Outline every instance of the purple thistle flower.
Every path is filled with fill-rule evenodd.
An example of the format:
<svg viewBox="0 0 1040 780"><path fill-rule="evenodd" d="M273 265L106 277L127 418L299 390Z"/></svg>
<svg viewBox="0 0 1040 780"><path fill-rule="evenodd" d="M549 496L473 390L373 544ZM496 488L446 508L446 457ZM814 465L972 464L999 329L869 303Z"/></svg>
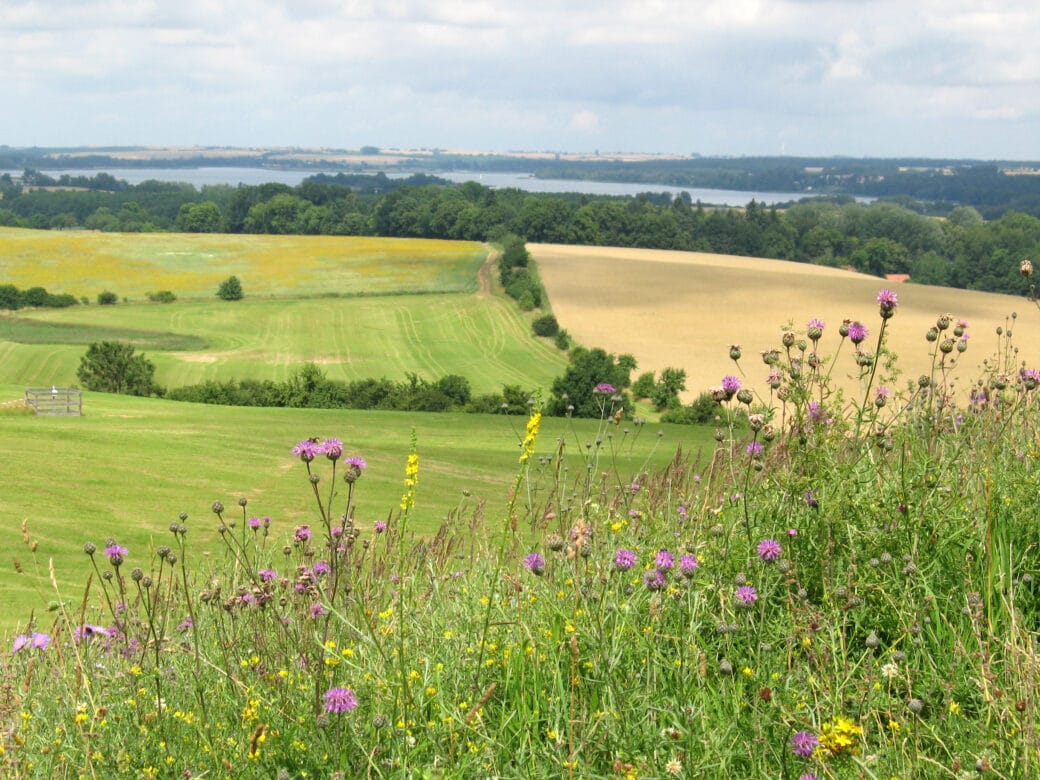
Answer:
<svg viewBox="0 0 1040 780"><path fill-rule="evenodd" d="M696 570L699 566L699 561L696 555L681 555L679 563L679 569L681 574L687 578L692 578Z"/></svg>
<svg viewBox="0 0 1040 780"><path fill-rule="evenodd" d="M814 318L807 323L807 335L814 342L819 340L822 335L825 325L823 321Z"/></svg>
<svg viewBox="0 0 1040 780"><path fill-rule="evenodd" d="M1040 386L1040 370L1029 368L1020 369L1020 378L1026 390L1033 390Z"/></svg>
<svg viewBox="0 0 1040 780"><path fill-rule="evenodd" d="M356 455L352 455L345 459L346 464L355 468L360 471L367 467L367 461L362 457Z"/></svg>
<svg viewBox="0 0 1040 780"><path fill-rule="evenodd" d="M877 301L880 306L880 314L883 319L887 319L893 316L894 311L898 304L898 299L896 293L891 290L882 290L878 292Z"/></svg>
<svg viewBox="0 0 1040 780"><path fill-rule="evenodd" d="M355 694L351 689L342 687L332 687L325 692L324 697L324 708L326 712L339 714L352 711L357 707L359 703Z"/></svg>
<svg viewBox="0 0 1040 780"><path fill-rule="evenodd" d="M96 636L109 636L109 630L103 626L88 624L84 624L73 629L73 639L77 642L82 642L90 639Z"/></svg>
<svg viewBox="0 0 1040 780"><path fill-rule="evenodd" d="M253 517L249 518L247 522L249 527L250 528L255 531L261 527L262 523L259 517Z"/></svg>
<svg viewBox="0 0 1040 780"><path fill-rule="evenodd" d="M732 375L728 375L723 377L721 384L722 388L725 392L730 397L740 389L741 385L740 379L737 377Z"/></svg>
<svg viewBox="0 0 1040 780"><path fill-rule="evenodd" d="M619 571L627 571L633 568L637 561L637 556L634 551L627 549L620 549L616 552L613 564L614 568Z"/></svg>
<svg viewBox="0 0 1040 780"><path fill-rule="evenodd" d="M756 589L749 585L744 585L737 588L735 592L734 597L738 606L747 607L751 606L757 601L758 597Z"/></svg>
<svg viewBox="0 0 1040 780"><path fill-rule="evenodd" d="M275 570L267 568L268 569L262 569L258 571L258 576L262 583L270 582L276 579L278 575Z"/></svg>
<svg viewBox="0 0 1040 780"><path fill-rule="evenodd" d="M791 738L791 749L794 754L803 757L811 757L815 751L820 745L820 741L814 733L802 730L795 733Z"/></svg>
<svg viewBox="0 0 1040 780"><path fill-rule="evenodd" d="M320 603L317 602L311 605L310 612L310 616L312 619L325 616L328 614L328 610Z"/></svg>
<svg viewBox="0 0 1040 780"><path fill-rule="evenodd" d="M747 445L746 450L747 454L754 458L760 455L763 451L763 446L760 442L752 441Z"/></svg>
<svg viewBox="0 0 1040 780"><path fill-rule="evenodd" d="M662 549L655 555L655 566L658 571L662 572L666 572L672 569L674 565L674 556L667 550Z"/></svg>
<svg viewBox="0 0 1040 780"><path fill-rule="evenodd" d="M115 543L111 543L104 549L104 554L108 557L111 564L116 567L120 566L128 552L127 548Z"/></svg>
<svg viewBox="0 0 1040 780"><path fill-rule="evenodd" d="M764 539L757 546L757 552L760 559L766 562L772 562L778 559L782 553L782 548L780 543L774 539Z"/></svg>
<svg viewBox="0 0 1040 780"><path fill-rule="evenodd" d="M27 645L28 645L32 638L28 635L17 635L14 640L11 651L12 654L16 654Z"/></svg>
<svg viewBox="0 0 1040 780"><path fill-rule="evenodd" d="M536 575L540 575L543 574L545 567L545 560L539 553L535 552L529 554L523 559L523 566Z"/></svg>
<svg viewBox="0 0 1040 780"><path fill-rule="evenodd" d="M818 780L817 775L811 772L807 772L800 775L799 780Z"/></svg>
<svg viewBox="0 0 1040 780"><path fill-rule="evenodd" d="M663 590L667 584L667 580L663 572L655 568L655 569L645 572L643 578L644 584L648 590L655 591Z"/></svg>
<svg viewBox="0 0 1040 780"><path fill-rule="evenodd" d="M296 527L294 534L294 541L298 543L306 542L308 540L312 538L312 532L309 525L301 525Z"/></svg>
<svg viewBox="0 0 1040 780"><path fill-rule="evenodd" d="M324 560L318 560L313 566L314 575L319 577L327 575L331 572L331 568L328 562Z"/></svg>
<svg viewBox="0 0 1040 780"><path fill-rule="evenodd" d="M33 649L46 650L49 646L52 638L47 634L39 632L34 632L30 639L30 644Z"/></svg>
<svg viewBox="0 0 1040 780"><path fill-rule="evenodd" d="M334 461L339 459L343 453L343 445L341 440L337 438L327 438L320 447L328 459Z"/></svg>
<svg viewBox="0 0 1040 780"><path fill-rule="evenodd" d="M616 389L613 385L609 383L604 382L596 385L594 389L595 393L611 395L615 393Z"/></svg>
<svg viewBox="0 0 1040 780"><path fill-rule="evenodd" d="M377 534L381 534L386 530L387 526L386 521L376 521L374 524L374 529Z"/></svg>
<svg viewBox="0 0 1040 780"><path fill-rule="evenodd" d="M851 342L857 345L863 342L869 334L868 329L863 325L857 321L849 324L848 329L848 336Z"/></svg>
<svg viewBox="0 0 1040 780"><path fill-rule="evenodd" d="M316 456L322 453L322 446L314 439L306 439L301 441L292 448L292 454L299 457L302 461L308 463L314 460Z"/></svg>

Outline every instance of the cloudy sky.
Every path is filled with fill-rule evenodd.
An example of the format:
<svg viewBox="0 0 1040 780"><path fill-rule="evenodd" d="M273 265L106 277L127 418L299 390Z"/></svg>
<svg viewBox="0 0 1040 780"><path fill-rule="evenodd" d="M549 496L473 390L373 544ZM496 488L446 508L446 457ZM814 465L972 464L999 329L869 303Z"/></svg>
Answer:
<svg viewBox="0 0 1040 780"><path fill-rule="evenodd" d="M1040 9L1035 0L204 0L0 0L0 143L15 146L206 145L358 148L362 145L494 150L631 151L716 155L825 155L958 157L1040 160Z"/></svg>

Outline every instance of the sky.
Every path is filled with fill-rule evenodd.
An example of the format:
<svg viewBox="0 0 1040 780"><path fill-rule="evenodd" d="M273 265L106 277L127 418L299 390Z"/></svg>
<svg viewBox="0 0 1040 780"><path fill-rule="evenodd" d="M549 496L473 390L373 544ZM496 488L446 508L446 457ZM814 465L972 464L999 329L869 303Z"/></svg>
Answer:
<svg viewBox="0 0 1040 780"><path fill-rule="evenodd" d="M0 143L12 146L189 146L467 149L488 151L641 152L679 154L966 158L993 160L1040 160L1040 5L1031 0L503 0L0 0Z"/></svg>

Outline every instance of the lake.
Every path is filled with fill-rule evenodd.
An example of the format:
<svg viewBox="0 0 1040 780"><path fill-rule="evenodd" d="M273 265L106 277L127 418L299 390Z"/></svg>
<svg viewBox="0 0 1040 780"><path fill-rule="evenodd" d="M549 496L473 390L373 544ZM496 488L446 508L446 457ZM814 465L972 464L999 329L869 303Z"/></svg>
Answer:
<svg viewBox="0 0 1040 780"><path fill-rule="evenodd" d="M447 171L428 172L453 182L476 181L490 188L515 188L534 193L578 193L594 195L633 196L644 192L677 194L688 192L692 200L712 205L743 206L753 199L762 204L784 203L806 197L806 193L740 191L633 183L540 179L524 173ZM208 185L256 185L269 182L278 182L293 186L318 173L334 175L341 171L312 169L300 170L214 166L193 168L68 169L40 171L55 179L63 175L91 177L99 173L108 173L133 185L149 180L187 182L198 188ZM409 177L410 173L387 173L390 178ZM22 171L9 170L0 172L20 176ZM864 203L873 199L860 198Z"/></svg>

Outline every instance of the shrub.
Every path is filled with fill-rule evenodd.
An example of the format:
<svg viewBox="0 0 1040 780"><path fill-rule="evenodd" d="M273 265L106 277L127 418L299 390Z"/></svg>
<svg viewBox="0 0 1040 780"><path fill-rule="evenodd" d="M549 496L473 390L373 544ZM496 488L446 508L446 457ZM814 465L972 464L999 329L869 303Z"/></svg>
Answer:
<svg viewBox="0 0 1040 780"><path fill-rule="evenodd" d="M97 299L97 303L100 305L114 305L118 303L118 298L117 294L108 290L106 290L98 294Z"/></svg>
<svg viewBox="0 0 1040 780"><path fill-rule="evenodd" d="M226 301L235 301L243 299L244 295L243 289L240 281L237 276L232 275L225 280L219 285L216 293L219 298Z"/></svg>
<svg viewBox="0 0 1040 780"><path fill-rule="evenodd" d="M557 320L553 314L545 314L535 319L532 323L532 330L535 335L545 337L555 336L559 331L559 325Z"/></svg>
<svg viewBox="0 0 1040 780"><path fill-rule="evenodd" d="M83 386L91 390L140 396L145 396L162 393L161 389L153 381L155 366L142 354L136 354L133 345L117 342L104 341L91 344L82 359L76 374Z"/></svg>
<svg viewBox="0 0 1040 780"><path fill-rule="evenodd" d="M707 424L713 422L716 416L720 413L721 409L719 402L715 399L712 393L703 392L694 401L687 405L667 409L661 416L661 422L684 424Z"/></svg>
<svg viewBox="0 0 1040 780"><path fill-rule="evenodd" d="M571 351L569 364L563 375L553 382L547 412L553 415L563 415L572 414L577 417L602 417L605 409L631 411L631 401L621 393L621 389L629 384L629 375L621 360L599 348L587 349L578 347Z"/></svg>
<svg viewBox="0 0 1040 780"><path fill-rule="evenodd" d="M554 343L557 348L563 351L566 351L570 349L572 342L569 333L564 329L560 329L554 337Z"/></svg>
<svg viewBox="0 0 1040 780"><path fill-rule="evenodd" d="M166 290L155 292L151 292L147 294L149 301L159 303L171 303L177 301L177 296L172 291Z"/></svg>

